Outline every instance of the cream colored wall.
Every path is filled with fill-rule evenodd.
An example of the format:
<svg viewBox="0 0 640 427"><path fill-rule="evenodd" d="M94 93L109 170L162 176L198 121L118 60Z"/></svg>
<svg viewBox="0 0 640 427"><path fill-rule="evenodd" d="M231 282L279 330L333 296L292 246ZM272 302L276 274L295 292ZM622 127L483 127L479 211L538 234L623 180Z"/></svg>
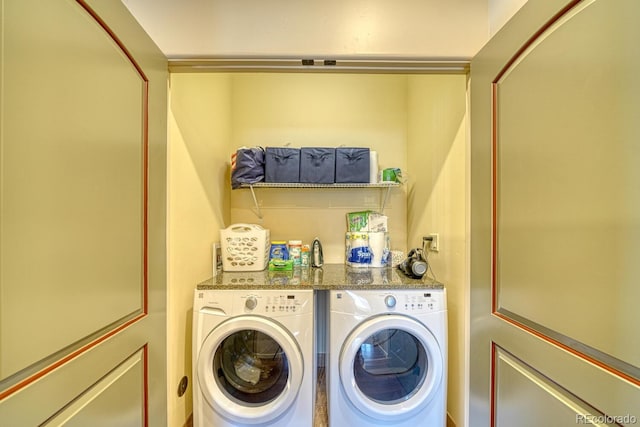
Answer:
<svg viewBox="0 0 640 427"><path fill-rule="evenodd" d="M168 208L168 314L168 426L182 427L192 411L192 391L194 383L191 373L191 331L193 291L196 284L211 277L212 271L211 244L218 239L218 232L229 220L229 188L227 175L228 149L231 134L230 103L230 76L221 74L199 75L187 75L175 74L171 76L169 123ZM178 383L184 375L190 377L188 392L182 397L177 396Z"/></svg>
<svg viewBox="0 0 640 427"><path fill-rule="evenodd" d="M262 74L233 74L233 146L281 146L289 142L294 147L317 146L336 147L341 145L367 147L378 152L380 167L406 167L406 123L407 117L406 76L396 75L262 73ZM250 190L234 190L231 196L231 220L235 223L256 223L270 229L272 240L300 239L310 244L314 237L319 237L323 245L325 262L344 262L346 222L345 213L367 209L379 210L383 195L380 189L257 189L256 194L263 216L261 221L256 215ZM392 189L384 212L389 218L389 228L392 249L406 250L406 194L404 188Z"/></svg>
<svg viewBox="0 0 640 427"><path fill-rule="evenodd" d="M349 57L366 56L440 58L471 58L488 39L488 0L404 0L393 2L384 0L350 1L339 0L307 1L273 0L268 2L257 0L234 2L218 0L191 0L187 3L173 0L122 0L137 18L167 56L171 58L187 57L282 56L305 57L314 56Z"/></svg>
<svg viewBox="0 0 640 427"><path fill-rule="evenodd" d="M367 146L379 152L381 167L400 167L405 173L407 185L392 190L385 212L389 216L392 248L404 250L420 245L422 234L440 232L442 251L429 258L439 279L446 284L449 295L449 412L459 427L464 425L464 313L466 282L465 238L466 204L465 133L466 119L466 75L443 76L433 75L414 76L394 75L237 73L233 74L173 74L171 80L169 211L170 240L169 305L169 417L171 426L181 426L191 410L191 397L177 398L174 392L182 375L190 375L192 294L195 285L211 275L210 243L218 240L218 229L235 222L258 223L271 230L273 239L300 239L309 242L317 235L323 241L326 262L344 262L345 212L363 209L378 209L384 193L377 189L256 189L263 220L257 217L249 189L229 191L228 162L230 153L239 146L275 146L290 143L294 146Z"/></svg>
<svg viewBox="0 0 640 427"><path fill-rule="evenodd" d="M422 247L422 236L438 232L440 241L440 252L430 252L428 260L437 279L445 284L448 295L448 326L449 330L448 357L449 376L448 381L448 413L458 427L465 426L466 389L465 336L467 327L466 314L468 281L467 276L467 239L466 230L468 203L466 131L467 127L466 88L466 76L462 75L444 76L410 76L408 84L408 140L407 149L408 159L407 170L409 175L407 208L408 216L408 247Z"/></svg>

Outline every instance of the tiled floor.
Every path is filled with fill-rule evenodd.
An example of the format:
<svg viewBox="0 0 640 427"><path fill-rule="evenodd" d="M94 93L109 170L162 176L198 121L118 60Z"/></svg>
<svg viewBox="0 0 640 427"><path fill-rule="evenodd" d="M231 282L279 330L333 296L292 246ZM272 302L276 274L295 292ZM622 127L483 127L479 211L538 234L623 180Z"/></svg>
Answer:
<svg viewBox="0 0 640 427"><path fill-rule="evenodd" d="M323 366L318 368L318 376L316 392L316 403L315 408L314 427L328 427L327 399L326 390L326 384L325 369Z"/></svg>

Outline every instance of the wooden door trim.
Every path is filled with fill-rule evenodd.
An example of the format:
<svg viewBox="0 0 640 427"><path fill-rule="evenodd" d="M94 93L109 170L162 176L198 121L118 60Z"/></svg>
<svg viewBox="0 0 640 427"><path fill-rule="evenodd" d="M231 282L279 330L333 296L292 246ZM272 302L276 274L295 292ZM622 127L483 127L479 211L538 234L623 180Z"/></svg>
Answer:
<svg viewBox="0 0 640 427"><path fill-rule="evenodd" d="M497 224L498 218L497 211L498 189L498 131L498 87L501 80L506 73L527 50L552 26L574 7L583 0L573 0L557 13L534 33L506 63L491 82L491 191L491 293L492 297L491 302L493 314L497 313L497 248L498 228Z"/></svg>
<svg viewBox="0 0 640 427"><path fill-rule="evenodd" d="M504 67L500 71L492 83L495 85L502 77L522 55L526 50L538 40L541 35L545 32L566 14L566 13L584 0L573 0L566 5L535 32L522 46L506 63Z"/></svg>
<svg viewBox="0 0 640 427"><path fill-rule="evenodd" d="M491 355L490 399L490 425L493 427L497 425L496 415L498 414L497 407L498 400L497 395L498 391L497 372L498 359L501 353L519 364L522 368L526 368L526 371L559 392L567 399L579 405L584 409L603 415L606 414L602 411L562 386L537 369L497 343L493 341L491 343Z"/></svg>
<svg viewBox="0 0 640 427"><path fill-rule="evenodd" d="M146 313L142 313L116 328L111 330L93 341L79 348L44 368L22 380L0 393L0 401L36 381L56 369L72 360L110 338L135 323L148 316ZM147 383L145 377L145 390Z"/></svg>
<svg viewBox="0 0 640 427"><path fill-rule="evenodd" d="M546 342L562 349L582 359L635 385L640 387L640 380L631 373L627 372L633 368L632 366L623 361L618 361L622 366L619 368L590 355L583 351L578 350L574 347L563 342L561 337L552 337L551 334L542 332L537 328L528 325L523 321L516 320L512 315L503 313L499 310L491 313L498 318L505 321L514 326L541 339ZM577 342L583 346L590 348L584 344ZM612 358L612 357L603 353L603 355ZM594 352L600 352L594 348ZM623 369L628 366L630 369Z"/></svg>
<svg viewBox="0 0 640 427"><path fill-rule="evenodd" d="M140 75L144 81L148 83L148 79L143 70L141 66L136 61L131 53L126 47L123 42L119 39L115 33L100 16L96 13L94 9L89 6L86 0L75 0L86 12L90 14L93 19L103 28L123 52Z"/></svg>

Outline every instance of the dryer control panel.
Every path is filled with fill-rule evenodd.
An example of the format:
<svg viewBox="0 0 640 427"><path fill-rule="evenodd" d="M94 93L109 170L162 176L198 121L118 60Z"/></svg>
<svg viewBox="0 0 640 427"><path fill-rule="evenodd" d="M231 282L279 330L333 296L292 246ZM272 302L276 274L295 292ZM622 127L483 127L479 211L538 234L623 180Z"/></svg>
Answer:
<svg viewBox="0 0 640 427"><path fill-rule="evenodd" d="M442 305L437 297L436 299L431 292L426 292L424 293L419 293L402 295L397 306L398 311L412 313L423 312L438 311L442 309Z"/></svg>
<svg viewBox="0 0 640 427"><path fill-rule="evenodd" d="M410 315L416 315L446 310L446 294L444 290L388 290L331 291L330 309L334 311L368 314L375 313L402 313Z"/></svg>

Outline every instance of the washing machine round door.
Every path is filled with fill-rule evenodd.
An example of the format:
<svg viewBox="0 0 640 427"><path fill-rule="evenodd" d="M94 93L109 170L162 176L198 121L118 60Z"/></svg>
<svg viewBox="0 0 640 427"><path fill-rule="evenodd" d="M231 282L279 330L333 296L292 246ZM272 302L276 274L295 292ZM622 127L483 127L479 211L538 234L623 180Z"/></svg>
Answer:
<svg viewBox="0 0 640 427"><path fill-rule="evenodd" d="M293 336L281 325L273 320L258 316L247 315L230 318L211 331L204 341L199 353L197 363L198 382L200 386L200 391L210 406L222 416L236 423L257 424L272 421L286 411L296 399L302 383L303 373L303 359L301 351Z"/></svg>
<svg viewBox="0 0 640 427"><path fill-rule="evenodd" d="M436 339L428 328L416 320L402 315L382 315L367 319L353 330L343 345L340 356L339 369L341 384L348 398L355 407L368 416L381 420L403 419L411 416L425 407L439 390L443 379L444 360L442 352Z"/></svg>

